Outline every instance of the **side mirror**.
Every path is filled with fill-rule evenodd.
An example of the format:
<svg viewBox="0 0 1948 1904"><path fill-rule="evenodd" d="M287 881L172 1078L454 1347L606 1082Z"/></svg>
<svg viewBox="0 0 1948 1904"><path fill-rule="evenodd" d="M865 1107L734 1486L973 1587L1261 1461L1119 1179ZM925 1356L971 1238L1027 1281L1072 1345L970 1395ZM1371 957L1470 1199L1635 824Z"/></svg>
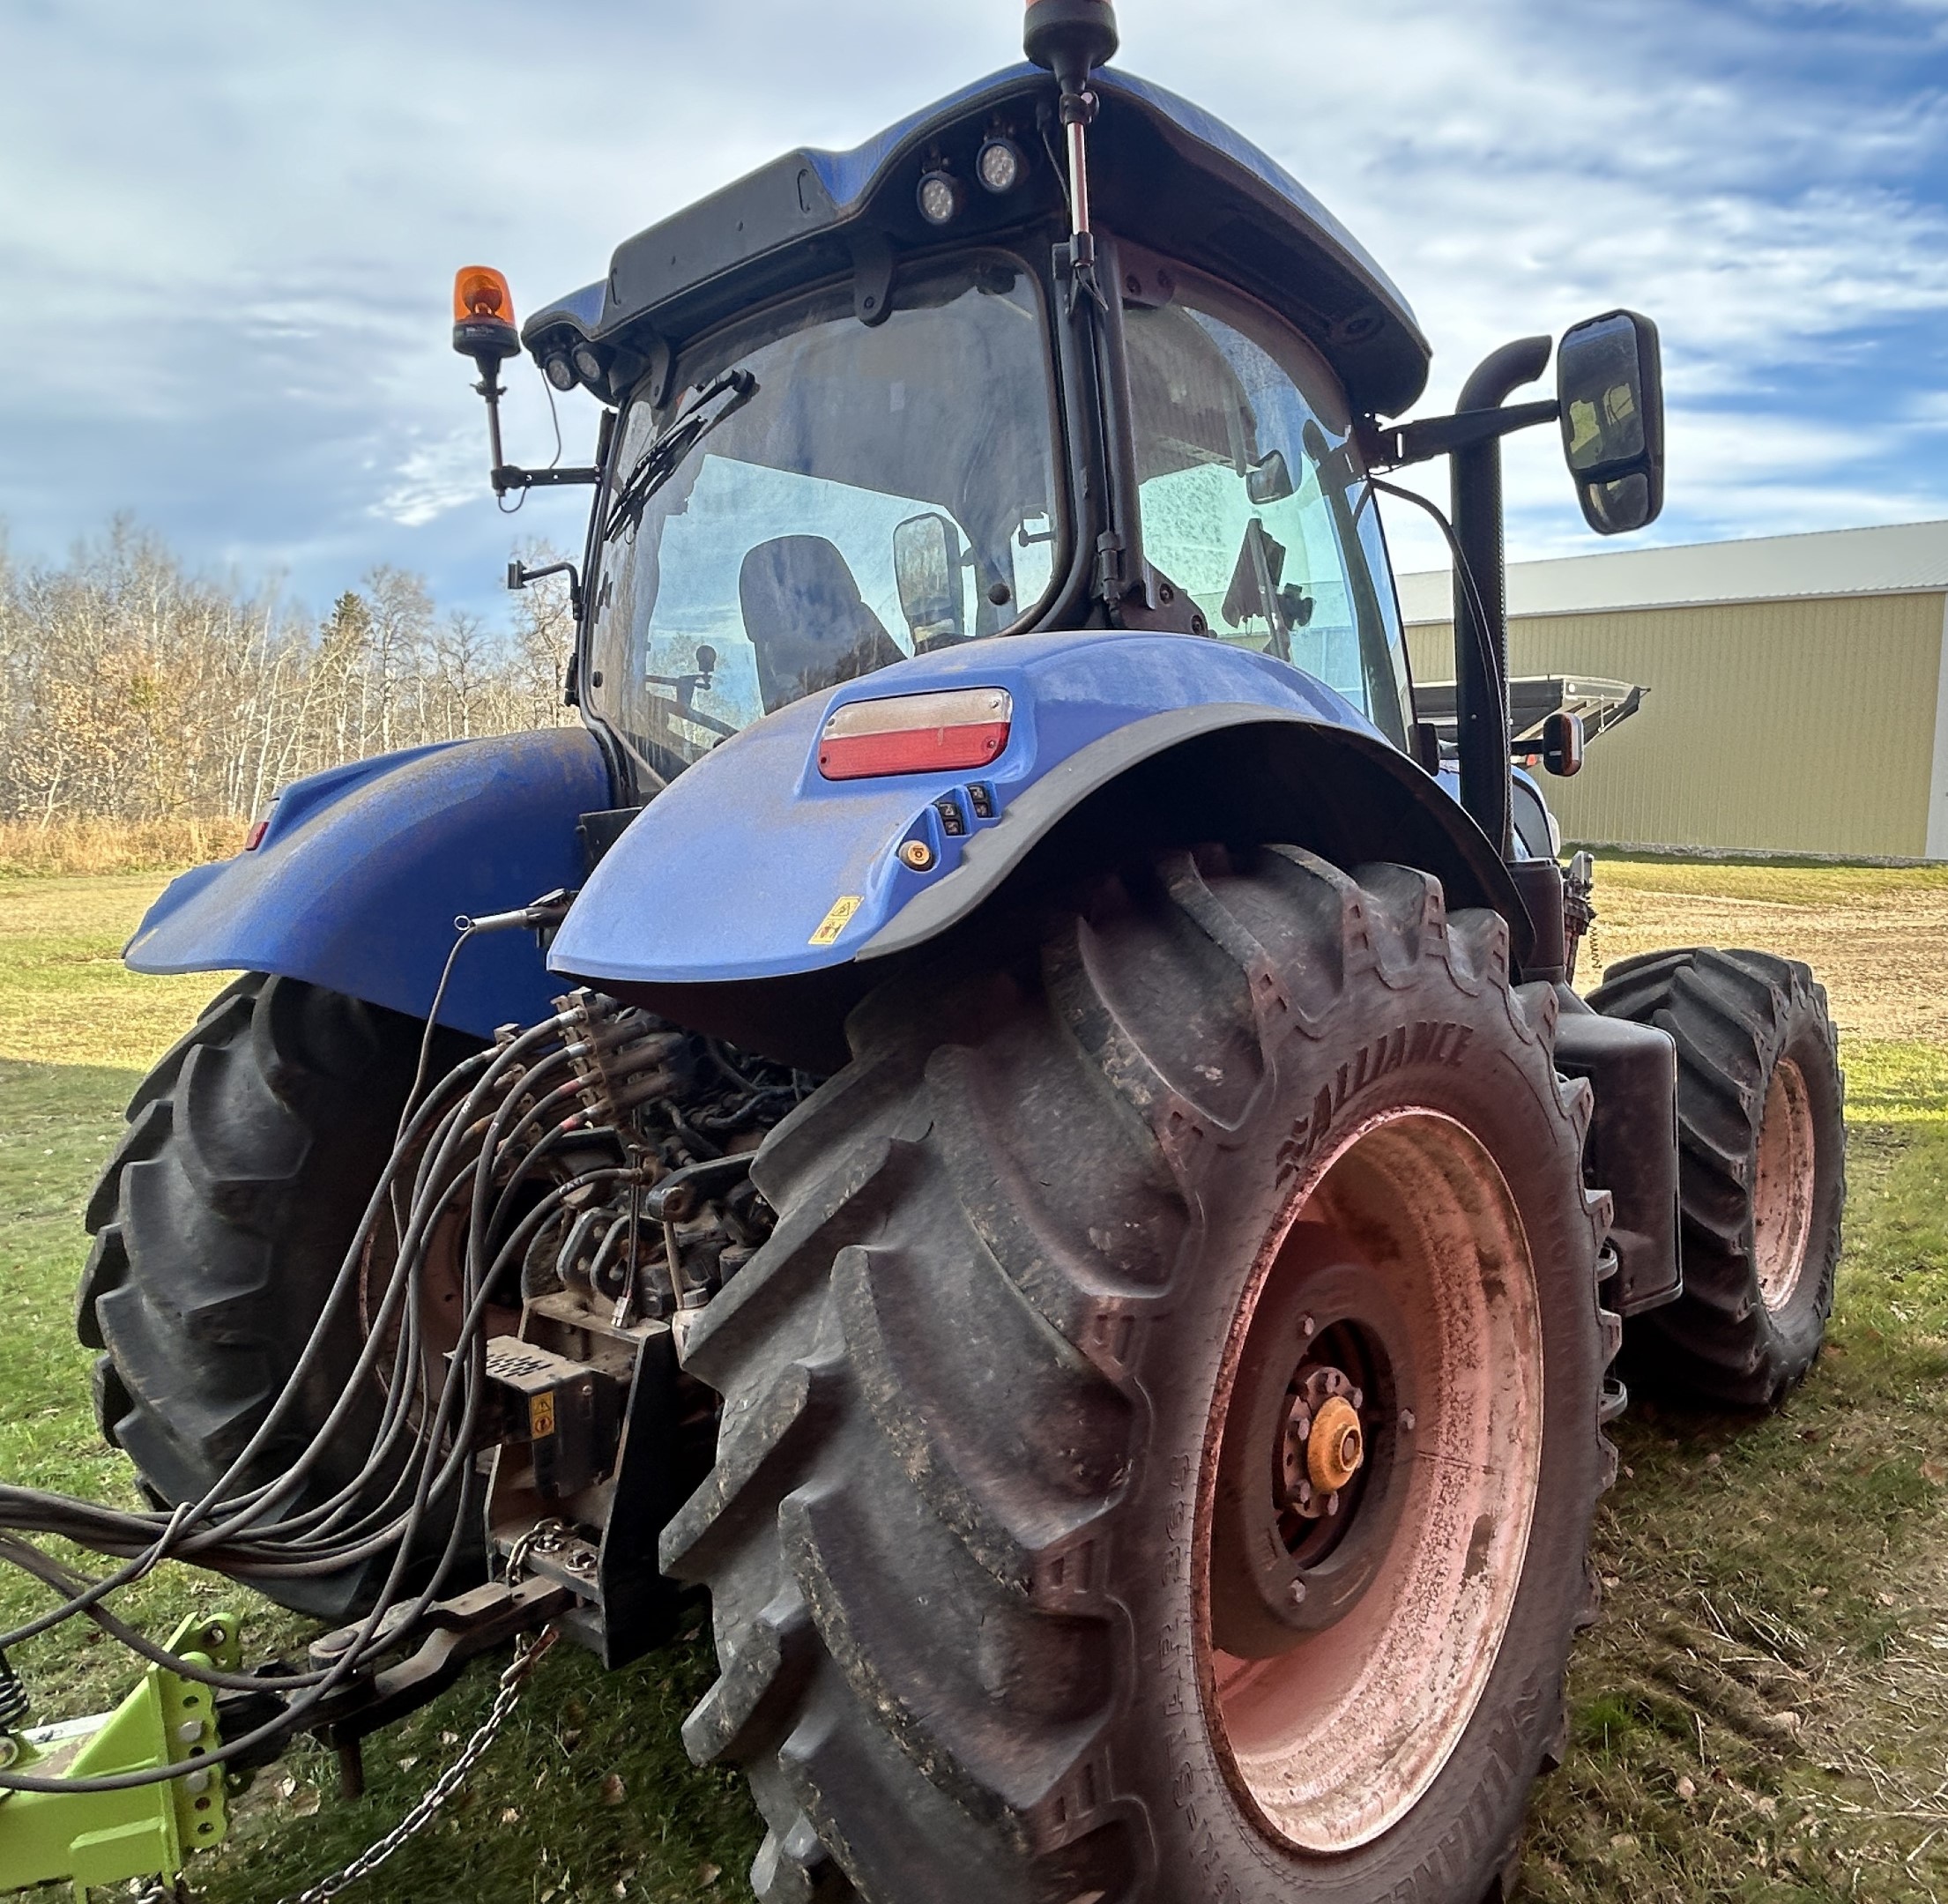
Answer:
<svg viewBox="0 0 1948 1904"><path fill-rule="evenodd" d="M1275 449L1246 473L1247 499L1255 506L1263 507L1288 499L1294 494L1295 487L1288 463L1282 451Z"/></svg>
<svg viewBox="0 0 1948 1904"><path fill-rule="evenodd" d="M1620 310L1586 321L1565 332L1558 351L1558 399L1565 453L1587 524L1598 534L1610 535L1642 529L1658 517L1663 497L1663 406L1658 331L1651 321L1633 312Z"/></svg>
<svg viewBox="0 0 1948 1904"><path fill-rule="evenodd" d="M945 515L930 512L902 521L894 531L894 564L902 611L917 646L965 636L965 621L961 573L965 562L958 529Z"/></svg>
<svg viewBox="0 0 1948 1904"><path fill-rule="evenodd" d="M1580 715L1559 710L1547 716L1541 731L1543 764L1549 774L1564 778L1579 774L1584 761L1585 730Z"/></svg>

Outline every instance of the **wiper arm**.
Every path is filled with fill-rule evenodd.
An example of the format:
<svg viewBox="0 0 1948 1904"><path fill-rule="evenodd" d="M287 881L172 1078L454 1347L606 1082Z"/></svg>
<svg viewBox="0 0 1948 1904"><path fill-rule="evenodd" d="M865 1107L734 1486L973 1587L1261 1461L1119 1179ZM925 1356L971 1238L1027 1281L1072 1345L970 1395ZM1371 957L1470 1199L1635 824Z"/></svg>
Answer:
<svg viewBox="0 0 1948 1904"><path fill-rule="evenodd" d="M605 539L612 537L624 522L636 524L651 497L666 482L697 444L753 398L760 386L754 374L740 368L725 372L698 391L689 405L662 435L650 445L613 496L604 529ZM731 399L713 412L708 406L725 395Z"/></svg>

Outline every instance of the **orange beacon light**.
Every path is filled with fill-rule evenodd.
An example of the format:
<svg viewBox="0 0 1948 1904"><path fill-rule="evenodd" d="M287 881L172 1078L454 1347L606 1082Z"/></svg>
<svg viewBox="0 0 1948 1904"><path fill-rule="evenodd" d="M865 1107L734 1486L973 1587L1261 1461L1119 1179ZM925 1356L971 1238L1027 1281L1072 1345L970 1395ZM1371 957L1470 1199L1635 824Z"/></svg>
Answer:
<svg viewBox="0 0 1948 1904"><path fill-rule="evenodd" d="M519 345L510 288L503 273L489 267L472 265L460 268L455 277L453 310L453 345L457 352L473 358L485 376L491 377L497 364L518 353Z"/></svg>

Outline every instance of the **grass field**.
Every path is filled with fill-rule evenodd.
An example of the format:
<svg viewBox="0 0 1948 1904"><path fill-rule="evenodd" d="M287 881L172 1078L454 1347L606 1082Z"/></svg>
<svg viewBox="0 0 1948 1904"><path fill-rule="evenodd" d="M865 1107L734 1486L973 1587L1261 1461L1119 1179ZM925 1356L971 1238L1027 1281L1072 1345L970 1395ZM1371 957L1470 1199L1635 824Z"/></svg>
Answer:
<svg viewBox="0 0 1948 1904"><path fill-rule="evenodd" d="M1853 1200L1838 1312L1827 1355L1780 1417L1739 1424L1639 1405L1617 1429L1625 1469L1597 1528L1605 1611L1576 1654L1572 1754L1535 1797L1524 1895L1550 1904L1941 1902L1948 1894L1948 873L1639 862L1607 862L1600 874L1599 959L1669 943L1756 944L1813 959L1832 989L1849 1076ZM71 1335L70 1298L85 1249L79 1211L134 1083L213 988L212 981L136 979L115 955L160 878L0 878L0 1259L11 1327L0 1333L0 1476L130 1501L128 1469L99 1445L86 1401L88 1357ZM756 1837L735 1781L688 1766L676 1728L711 1674L706 1643L695 1631L677 1647L615 1677L567 1646L549 1657L498 1748L436 1826L350 1895L375 1903L740 1897ZM483 1673L369 1749L368 1796L341 1803L331 1762L307 1746L257 1781L222 1850L191 1869L197 1894L224 1904L279 1898L340 1863L403 1814L484 1713L492 1688ZM120 1647L71 1634L21 1647L17 1660L50 1716L105 1702L130 1676ZM233 1588L167 1572L128 1601L152 1630L190 1606L240 1605L252 1647L302 1645L301 1626ZM0 1625L35 1604L32 1591L0 1578Z"/></svg>

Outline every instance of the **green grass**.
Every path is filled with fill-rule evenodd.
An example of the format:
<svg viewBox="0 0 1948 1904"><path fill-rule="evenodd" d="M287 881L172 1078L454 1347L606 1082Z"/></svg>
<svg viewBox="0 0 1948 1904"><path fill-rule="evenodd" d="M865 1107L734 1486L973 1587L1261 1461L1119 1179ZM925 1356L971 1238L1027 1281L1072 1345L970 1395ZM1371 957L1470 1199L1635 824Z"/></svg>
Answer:
<svg viewBox="0 0 1948 1904"><path fill-rule="evenodd" d="M1595 848L1600 888L1623 887L1780 904L1853 907L1905 894L1938 889L1948 883L1948 873L1940 863L1906 866L1850 866L1786 859L1706 860L1641 855L1621 857Z"/></svg>
<svg viewBox="0 0 1948 1904"><path fill-rule="evenodd" d="M1616 1431L1625 1468L1599 1521L1595 1559L1607 1583L1603 1614L1573 1659L1572 1744L1564 1769L1535 1792L1525 1895L1542 1903L1939 1904L1948 1891L1948 1052L1931 1043L1848 1040L1853 1194L1847 1253L1829 1351L1781 1415L1743 1423L1639 1403ZM79 1212L133 1084L215 982L128 980L112 959L153 880L15 881L0 889L0 1253L9 1301L0 1346L0 1475L105 1499L132 1500L126 1464L100 1447L86 1399L88 1356L73 1343L68 1307L85 1250ZM677 1729L712 1672L700 1612L688 1638L617 1675L565 1644L546 1661L507 1735L439 1825L350 1895L376 1904L740 1897L757 1834L737 1781L689 1766ZM424 1714L369 1743L368 1796L342 1803L331 1761L308 1744L263 1776L238 1807L230 1842L190 1871L197 1895L222 1904L274 1900L344 1861L405 1811L486 1711L493 1675L481 1669ZM1645 873L1736 896L1833 906L1863 904L1900 874L1658 864ZM22 1648L19 1660L48 1713L81 1711L110 1699L132 1676L122 1649L70 1632ZM241 1605L253 1648L301 1647L304 1626L229 1586L169 1569L129 1599L152 1632L191 1605ZM0 1621L37 1604L32 1589L0 1576Z"/></svg>
<svg viewBox="0 0 1948 1904"><path fill-rule="evenodd" d="M1855 1124L1880 1126L1948 1122L1948 1048L1924 1041L1855 1038L1847 1042L1845 1057L1848 1109Z"/></svg>
<svg viewBox="0 0 1948 1904"><path fill-rule="evenodd" d="M1604 1615L1573 1662L1576 1746L1560 1776L1539 1788L1531 1826L1528 1891L1535 1899L1663 1900L1939 1900L1948 1878L1948 1128L1865 1122L1855 1114L1849 1238L1829 1346L1811 1378L1777 1417L1740 1422L1640 1402L1615 1432L1625 1468L1600 1519L1595 1558L1607 1583Z"/></svg>
<svg viewBox="0 0 1948 1904"><path fill-rule="evenodd" d="M207 975L159 978L131 973L121 963L119 952L164 881L156 874L0 880L0 1057L145 1069L175 1039L222 980Z"/></svg>

